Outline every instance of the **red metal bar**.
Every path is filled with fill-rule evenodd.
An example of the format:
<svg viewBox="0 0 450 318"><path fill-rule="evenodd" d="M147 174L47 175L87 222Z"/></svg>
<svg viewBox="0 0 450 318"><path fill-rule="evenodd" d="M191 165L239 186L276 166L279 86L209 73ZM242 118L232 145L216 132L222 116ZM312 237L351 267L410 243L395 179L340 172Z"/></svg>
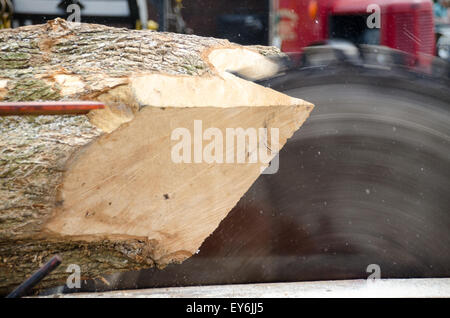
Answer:
<svg viewBox="0 0 450 318"><path fill-rule="evenodd" d="M44 102L0 102L0 116L21 115L58 115L73 114L77 115L81 114L85 114L94 109L104 109L105 105L101 102L87 101L49 101Z"/></svg>
<svg viewBox="0 0 450 318"><path fill-rule="evenodd" d="M26 296L28 291L29 291L45 277L52 271L60 265L63 259L58 255L53 256L46 264L37 271L29 278L10 293L6 298L18 298L24 296Z"/></svg>

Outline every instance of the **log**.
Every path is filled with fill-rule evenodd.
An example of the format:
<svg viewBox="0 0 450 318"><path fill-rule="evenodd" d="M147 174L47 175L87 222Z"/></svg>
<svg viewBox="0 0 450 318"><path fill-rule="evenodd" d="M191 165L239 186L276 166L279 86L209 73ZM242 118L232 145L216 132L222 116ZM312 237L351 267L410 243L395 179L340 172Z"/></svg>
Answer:
<svg viewBox="0 0 450 318"><path fill-rule="evenodd" d="M129 30L90 24L70 23L58 18L45 24L0 31L0 101L77 100L94 100L104 102L107 108L79 116L0 116L0 293L5 293L21 282L54 254L62 255L63 265L40 284L42 288L64 283L68 275L65 271L69 263L81 266L82 278L94 278L108 273L134 270L180 262L196 253L206 237L211 234L285 143L307 118L314 106L305 101L287 96L233 75L229 72L249 68L256 79L277 69L269 56L281 54L277 49L268 47L243 47L224 40L187 35ZM249 132L241 139L227 132ZM253 131L262 132L255 147ZM262 161L261 140L268 156Z"/></svg>

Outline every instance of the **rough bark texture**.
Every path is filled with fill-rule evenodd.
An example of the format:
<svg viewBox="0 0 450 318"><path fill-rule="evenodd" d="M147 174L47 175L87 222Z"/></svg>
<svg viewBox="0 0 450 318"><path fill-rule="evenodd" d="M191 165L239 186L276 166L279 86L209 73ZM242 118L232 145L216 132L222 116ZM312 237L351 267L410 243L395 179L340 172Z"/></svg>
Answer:
<svg viewBox="0 0 450 318"><path fill-rule="evenodd" d="M64 272L68 264L81 264L83 277L96 277L116 271L132 270L153 266L163 266L171 262L181 261L192 254L190 250L183 255L155 259L158 242L149 237L124 235L67 236L43 232L43 226L64 203L58 193L68 167L68 162L88 145L134 119L148 103L133 97L130 79L141 75L158 74L207 78L218 74L217 68L204 56L214 48L239 48L225 40L182 35L110 28L98 25L72 24L58 19L43 25L0 31L0 101L72 100L91 99L103 101L109 107L104 111L91 113L87 116L13 116L0 118L0 293L4 293L22 281L54 254L61 254L65 263L42 283L40 287L47 287L64 281L68 274ZM305 114L298 118L298 122L283 133L284 142L301 124L313 107L305 102L300 110ZM266 55L280 54L276 49L263 47L254 47L250 50ZM94 166L102 162L93 162Z"/></svg>

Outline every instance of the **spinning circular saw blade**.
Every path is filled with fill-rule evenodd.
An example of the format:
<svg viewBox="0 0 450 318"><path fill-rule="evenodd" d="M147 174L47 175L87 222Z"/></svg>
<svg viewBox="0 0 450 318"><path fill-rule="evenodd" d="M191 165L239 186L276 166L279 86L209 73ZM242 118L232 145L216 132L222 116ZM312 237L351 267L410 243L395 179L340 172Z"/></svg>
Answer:
<svg viewBox="0 0 450 318"><path fill-rule="evenodd" d="M93 280L83 285L85 290L105 290L113 288L139 288L212 284L245 283L367 278L371 273L367 271L370 264L378 264L382 278L450 277L450 96L447 64L432 64L441 75L423 75L403 65L394 51L375 49L361 50L356 56L348 57L340 51L337 59L320 56L321 48L316 53L303 55L302 66L259 83L315 103L316 107L308 121L288 142L279 155L279 171L272 175L262 175L249 190L218 228L203 244L198 254L179 265L170 265L164 269L153 269L107 277L111 287Z"/></svg>

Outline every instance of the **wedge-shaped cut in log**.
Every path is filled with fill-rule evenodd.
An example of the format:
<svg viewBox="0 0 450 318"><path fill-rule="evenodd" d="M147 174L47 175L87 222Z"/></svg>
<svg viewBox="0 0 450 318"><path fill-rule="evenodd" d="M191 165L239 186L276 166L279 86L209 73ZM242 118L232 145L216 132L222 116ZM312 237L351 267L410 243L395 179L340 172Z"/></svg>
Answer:
<svg viewBox="0 0 450 318"><path fill-rule="evenodd" d="M138 269L180 262L194 254L248 189L279 150L308 117L313 105L239 78L226 71L263 65L261 75L277 66L263 55L282 54L271 47L246 48L221 40L174 34L133 31L86 24L76 25L58 19L45 24L0 32L1 51L0 56L0 100L16 101L50 99L57 100L93 99L104 102L108 108L91 112L86 116L0 117L0 291L5 292L19 283L51 255L59 253L64 261L62 266L45 281L41 287L51 286L65 281L67 264L80 264L83 278L94 277L113 272Z"/></svg>

